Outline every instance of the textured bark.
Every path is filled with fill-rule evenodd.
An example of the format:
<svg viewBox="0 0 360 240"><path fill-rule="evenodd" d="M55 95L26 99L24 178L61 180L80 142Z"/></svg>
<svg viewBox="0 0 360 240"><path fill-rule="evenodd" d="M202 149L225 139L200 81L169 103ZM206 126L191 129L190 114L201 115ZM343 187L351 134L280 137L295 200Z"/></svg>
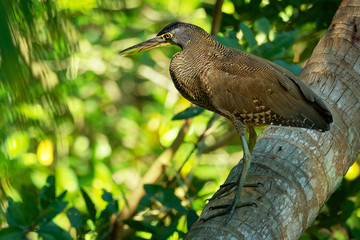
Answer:
<svg viewBox="0 0 360 240"><path fill-rule="evenodd" d="M300 76L327 104L333 115L334 121L329 132L323 133L305 129L281 127L267 127L259 137L252 156L253 160L247 179L248 183L259 182L263 184L256 188L244 188L241 200L246 202L251 201L255 202L257 206L239 208L226 226L222 225L226 216L217 217L204 222L198 221L192 227L184 239L298 239L304 230L312 224L325 202L340 184L344 175L355 159L360 149L360 0L344 0L335 15L331 25L318 44ZM232 202L233 193L225 197L210 202L202 212L202 216L206 216L218 210L209 210L209 207ZM228 179L231 180L231 173Z"/></svg>

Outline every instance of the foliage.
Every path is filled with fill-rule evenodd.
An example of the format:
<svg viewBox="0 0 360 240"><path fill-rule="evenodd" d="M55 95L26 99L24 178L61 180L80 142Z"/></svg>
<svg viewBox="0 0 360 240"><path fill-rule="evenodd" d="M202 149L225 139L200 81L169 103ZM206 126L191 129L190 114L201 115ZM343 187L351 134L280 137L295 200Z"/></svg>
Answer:
<svg viewBox="0 0 360 240"><path fill-rule="evenodd" d="M47 179L47 184L41 189L38 197L34 192L32 187L27 187L23 186L21 189L21 194L22 202L15 202L10 196L8 199L8 206L5 215L9 227L6 228L0 231L0 239L26 239L27 235L35 234L46 239L71 239L70 234L52 222L53 218L64 210L67 204L66 202L62 201L67 192L65 191L58 196L55 196L55 184L53 176Z"/></svg>
<svg viewBox="0 0 360 240"><path fill-rule="evenodd" d="M64 212L68 202L63 201L67 192L65 191L58 196L55 196L55 177L49 176L44 187L38 192L34 193L34 186L22 186L21 193L22 202L15 202L10 196L8 199L8 206L5 212L5 216L9 227L0 230L0 240L13 239L27 239L33 236L45 239L62 239L60 240L72 239L69 233L53 222L56 216ZM118 202L114 200L111 193L103 189L102 199L107 202L106 208L100 212L96 211L94 204L83 188L81 191L88 210L89 214L83 214L75 207L71 207L66 210L67 217L72 227L76 229L76 236L80 239L86 239L96 237L96 239L105 239L109 234L109 227L111 216L118 212Z"/></svg>
<svg viewBox="0 0 360 240"><path fill-rule="evenodd" d="M197 106L192 106L190 107L189 107L183 111L179 113L178 113L171 119L174 120L179 120L192 118L202 113L205 109L202 108Z"/></svg>
<svg viewBox="0 0 360 240"><path fill-rule="evenodd" d="M47 239L104 239L111 234L114 217L127 205L131 195L156 159L171 146L185 119L191 118L192 123L182 143L169 164L163 168L161 178L145 186L145 193L132 217L126 220L127 239L180 239L196 220L207 199L224 180L229 170L240 158L239 140L231 134L232 126L224 118L214 119L212 113L191 105L176 93L168 74L168 63L178 47L158 49L129 57L117 56L120 50L151 37L168 23L180 20L198 25L210 32L214 2L197 0L165 1L110 1L26 0L14 1L0 1L0 173L1 191L0 239L42 238ZM275 1L237 1L225 0L222 8L223 16L219 34L215 38L224 45L244 50L271 60L296 73L301 71L300 64L309 57L322 32L328 27L340 1ZM349 239L358 237L359 199L355 186L359 180L346 181L338 193L334 194L313 226L304 234L303 239Z"/></svg>

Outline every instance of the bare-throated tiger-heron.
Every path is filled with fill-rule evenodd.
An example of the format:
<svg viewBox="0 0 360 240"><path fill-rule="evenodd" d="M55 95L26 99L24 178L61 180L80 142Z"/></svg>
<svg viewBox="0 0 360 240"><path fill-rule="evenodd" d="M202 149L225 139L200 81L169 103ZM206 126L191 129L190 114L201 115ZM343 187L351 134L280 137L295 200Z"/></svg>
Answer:
<svg viewBox="0 0 360 240"><path fill-rule="evenodd" d="M241 202L240 197L251 161L251 156L246 139L246 126L253 127L267 125L278 125L313 129L321 132L329 130L332 119L332 115L324 103L309 87L293 74L285 69L267 60L239 50L223 46L204 30L198 26L181 22L175 22L166 26L153 38L123 50L120 54L129 55L172 44L180 47L181 51L174 55L170 64L170 74L175 86L182 96L194 104L219 114L231 120L239 133L244 155L242 168L238 167L235 195L232 204L230 204L218 214L212 216L216 216L228 213L225 224L229 221L236 207L247 205Z"/></svg>

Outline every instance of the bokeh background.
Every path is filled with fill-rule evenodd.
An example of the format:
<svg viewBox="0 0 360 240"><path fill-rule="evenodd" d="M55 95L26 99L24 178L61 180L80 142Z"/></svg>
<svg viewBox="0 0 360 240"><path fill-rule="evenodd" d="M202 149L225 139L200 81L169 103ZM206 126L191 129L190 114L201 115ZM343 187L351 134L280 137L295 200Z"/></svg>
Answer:
<svg viewBox="0 0 360 240"><path fill-rule="evenodd" d="M111 236L114 220L130 199L131 194L140 184L152 165L173 142L184 124L189 124L186 134L170 161L160 169L160 177L146 188L146 194L124 226L124 239L180 239L200 213L207 199L215 192L242 155L239 141L231 124L224 118L215 118L211 112L193 109L180 115L181 120L173 120L174 116L190 107L190 103L178 94L167 71L171 58L180 48L172 46L126 57L118 55L118 51L152 37L169 23L176 21L190 22L211 32L215 6L215 0L41 0L2 0L0 5L0 217L0 239L66 239L105 239ZM294 1L290 0L224 0L221 8L222 19L216 39L225 45L247 51L275 62L298 74L330 22L341 0ZM301 239L360 239L360 189L359 166L355 162L338 191L333 195L312 227L305 232Z"/></svg>

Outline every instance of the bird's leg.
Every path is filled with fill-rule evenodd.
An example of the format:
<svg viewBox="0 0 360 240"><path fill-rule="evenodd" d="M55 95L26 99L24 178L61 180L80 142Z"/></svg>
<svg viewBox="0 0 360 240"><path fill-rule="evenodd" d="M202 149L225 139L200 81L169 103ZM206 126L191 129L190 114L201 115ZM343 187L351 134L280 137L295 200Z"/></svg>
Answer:
<svg viewBox="0 0 360 240"><path fill-rule="evenodd" d="M235 187L236 189L235 195L231 204L229 205L220 205L212 207L212 209L224 208L222 211L201 219L205 221L209 219L214 217L223 215L228 213L228 215L224 223L225 225L229 221L237 207L250 206L255 203L249 202L241 202L240 199L241 193L244 186L248 170L250 166L251 160L251 154L247 143L246 136L246 129L244 125L238 120L234 120L233 122L240 136L241 143L243 148L243 164L242 169L240 165L241 161L239 161L236 172L236 181L232 183L228 183L224 184L224 190L220 195L222 198L231 192L230 190Z"/></svg>
<svg viewBox="0 0 360 240"><path fill-rule="evenodd" d="M220 189L210 198L206 200L209 200L210 201L217 198L223 197L229 194L230 194L236 189L237 183L237 182L232 181L234 182L226 182L220 186ZM248 144L250 153L252 153L252 152L257 140L257 135L255 130L254 127L247 127L249 134ZM259 183L254 183L256 184L244 184L243 188L244 187L258 187ZM237 129L238 133L241 135L239 130ZM238 165L241 165L240 164L241 160L240 160ZM246 134L246 129L244 131L245 133L243 134ZM237 166L237 167L238 168L240 166Z"/></svg>
<svg viewBox="0 0 360 240"><path fill-rule="evenodd" d="M225 221L225 224L229 221L239 203L240 203L240 198L241 194L246 178L248 170L250 166L251 160L251 155L246 139L246 129L244 125L240 122L238 121L234 121L235 125L236 128L239 133L243 149L243 166L240 177L239 175L238 178L237 185L237 189L235 193L235 196L231 205L231 208L227 218ZM240 160L238 164L240 164ZM244 205L248 205L250 204L246 204Z"/></svg>
<svg viewBox="0 0 360 240"><path fill-rule="evenodd" d="M248 127L249 137L249 147L250 153L252 153L256 143L257 139L257 135L255 130L254 127Z"/></svg>

